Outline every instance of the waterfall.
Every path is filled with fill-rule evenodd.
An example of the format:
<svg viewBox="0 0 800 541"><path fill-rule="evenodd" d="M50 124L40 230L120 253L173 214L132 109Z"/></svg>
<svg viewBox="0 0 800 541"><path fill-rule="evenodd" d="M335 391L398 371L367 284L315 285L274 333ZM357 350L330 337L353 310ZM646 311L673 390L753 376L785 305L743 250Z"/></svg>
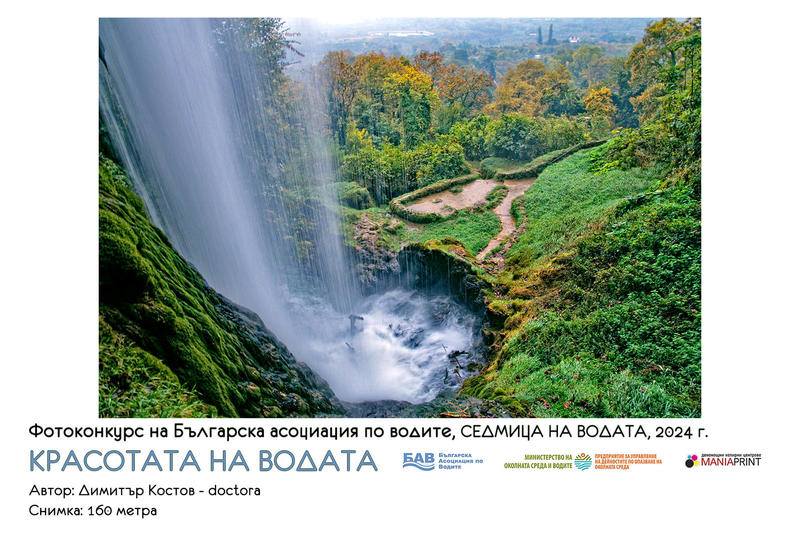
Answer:
<svg viewBox="0 0 800 541"><path fill-rule="evenodd" d="M303 329L280 308L289 288L299 286L328 293L335 305L346 311L358 296L336 230L338 226L329 185L333 175L330 158L320 137L303 137L304 157L292 148L301 130L318 135L320 122L314 115L318 108L305 106L301 95L297 108L277 101L263 81L263 61L224 33L226 22L200 19L104 19L99 26L103 60L100 64L101 113L111 139L146 206L150 219L164 231L177 250L195 265L211 286L235 301L257 311L268 326L290 344ZM317 207L310 207L288 197L287 192L316 196ZM294 123L295 131L280 125L281 121Z"/></svg>
<svg viewBox="0 0 800 541"><path fill-rule="evenodd" d="M192 263L216 291L255 311L296 356L326 378L339 397L350 401L396 399L418 402L432 399L442 389L457 388L467 360L454 357L474 348L477 318L448 298L424 298L417 292L392 290L376 296L362 297L345 253L332 186L334 171L318 84L304 84L284 78L281 59L287 50L274 26L260 27L252 20L173 19L102 19L100 23L100 112L115 154L123 163L153 223L163 230L177 251ZM353 336L352 314L359 314L358 335ZM462 373L454 372L462 361Z"/></svg>

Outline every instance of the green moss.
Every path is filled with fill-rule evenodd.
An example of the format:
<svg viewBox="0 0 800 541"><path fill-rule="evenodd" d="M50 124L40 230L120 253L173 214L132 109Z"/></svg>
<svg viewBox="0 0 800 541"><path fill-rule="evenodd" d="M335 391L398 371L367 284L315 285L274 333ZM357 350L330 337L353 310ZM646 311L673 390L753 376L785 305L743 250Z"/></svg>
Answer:
<svg viewBox="0 0 800 541"><path fill-rule="evenodd" d="M499 205L502 201L508 195L509 189L506 185L502 184L498 184L497 186L493 187L491 191L487 194L486 199L486 203L482 208L489 209L493 209Z"/></svg>
<svg viewBox="0 0 800 541"><path fill-rule="evenodd" d="M515 225L518 226L523 222L525 216L524 211L524 196L519 196L512 201L510 209L510 213Z"/></svg>
<svg viewBox="0 0 800 541"><path fill-rule="evenodd" d="M597 140L599 141L585 141L564 149L553 151L539 156L535 158L530 162L518 169L503 171L497 171L494 176L499 180L531 178L536 177L549 166L583 149L592 148L601 144L605 141Z"/></svg>
<svg viewBox="0 0 800 541"><path fill-rule="evenodd" d="M216 415L216 409L204 403L193 389L187 389L181 385L174 373L158 359L139 348L130 346L122 336L114 332L104 320L100 318L99 416L104 417L207 417Z"/></svg>
<svg viewBox="0 0 800 541"><path fill-rule="evenodd" d="M140 201L129 188L124 172L110 160L101 156L99 169L100 191L100 314L113 333L119 336L129 348L121 358L113 349L101 347L101 381L104 367L111 367L122 358L152 368L154 358L176 376L179 389L192 389L201 400L225 416L256 416L272 415L279 411L282 416L342 412L328 386L305 367L296 363L289 352L266 330L254 314L243 312L210 289L196 270L174 251L163 234L149 222ZM139 414L159 416L178 411L151 406L135 411ZM106 413L124 415L132 411L126 408L110 408ZM140 386L136 393L157 397Z"/></svg>

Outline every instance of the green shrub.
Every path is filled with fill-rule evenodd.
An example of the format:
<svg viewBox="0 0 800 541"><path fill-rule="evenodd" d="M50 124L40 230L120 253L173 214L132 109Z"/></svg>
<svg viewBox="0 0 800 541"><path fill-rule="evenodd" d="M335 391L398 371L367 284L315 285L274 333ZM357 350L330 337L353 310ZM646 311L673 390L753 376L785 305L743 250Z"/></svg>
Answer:
<svg viewBox="0 0 800 541"><path fill-rule="evenodd" d="M509 189L506 185L502 184L498 184L487 194L486 199L486 204L483 206L487 209L493 209L498 206L507 195L508 195Z"/></svg>
<svg viewBox="0 0 800 541"><path fill-rule="evenodd" d="M480 172L483 178L494 178L500 171L513 170L523 166L528 162L497 157L489 157L484 159L480 163Z"/></svg>
<svg viewBox="0 0 800 541"><path fill-rule="evenodd" d="M356 153L344 155L341 170L343 181L354 182L366 189L379 206L396 197L436 181L459 176L470 172L462 147L456 142L446 137L441 137L435 142L425 142L411 150L403 150L399 147L387 143L380 150L369 146L362 147Z"/></svg>
<svg viewBox="0 0 800 541"><path fill-rule="evenodd" d="M490 155L517 160L529 160L543 152L545 148L541 126L537 121L519 114L504 114L497 120L491 122L487 129L487 147Z"/></svg>
<svg viewBox="0 0 800 541"><path fill-rule="evenodd" d="M413 189L424 186L436 181L460 176L469 173L470 169L466 161L463 149L458 143L441 137L436 143L424 143L410 152L410 158L416 173L416 181Z"/></svg>
<svg viewBox="0 0 800 541"><path fill-rule="evenodd" d="M548 118L540 120L542 127L542 138L544 142L544 152L566 148L586 140L585 130L583 126L577 122L564 117L557 117L555 118Z"/></svg>
<svg viewBox="0 0 800 541"><path fill-rule="evenodd" d="M470 160L479 160L487 156L488 152L486 138L487 140L487 128L490 121L489 117L485 115L481 115L467 122L457 122L451 127L449 134L463 147L466 158Z"/></svg>
<svg viewBox="0 0 800 541"><path fill-rule="evenodd" d="M341 204L354 209L365 209L375 206L374 200L368 190L364 187L355 182L340 182L335 184L336 193Z"/></svg>

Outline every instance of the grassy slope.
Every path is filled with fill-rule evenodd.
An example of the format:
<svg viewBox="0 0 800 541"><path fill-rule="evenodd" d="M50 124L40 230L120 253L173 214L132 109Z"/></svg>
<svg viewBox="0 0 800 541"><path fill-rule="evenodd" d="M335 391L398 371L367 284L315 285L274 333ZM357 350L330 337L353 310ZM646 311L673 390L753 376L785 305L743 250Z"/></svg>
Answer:
<svg viewBox="0 0 800 541"><path fill-rule="evenodd" d="M502 228L498 217L488 208L475 211L458 213L454 218L429 224L414 224L410 227L393 216L387 217L387 207L376 207L359 211L343 208L343 225L348 242L354 237L353 224L365 215L376 225L379 238L378 242L391 250L398 251L404 244L433 240L456 239L473 255L481 251ZM496 194L504 195L499 189Z"/></svg>
<svg viewBox="0 0 800 541"><path fill-rule="evenodd" d="M536 268L557 253L570 248L587 227L597 223L603 211L619 203L623 198L642 192L656 180L655 172L636 169L627 171L614 170L599 174L589 171L590 150L585 150L567 158L545 169L523 196L523 202L528 220L526 231L509 251L507 255L510 264L519 270Z"/></svg>
<svg viewBox="0 0 800 541"><path fill-rule="evenodd" d="M460 241L466 249L474 255L480 252L501 229L500 219L490 210L482 210L484 211L459 213L456 218L432 224L423 229L415 239L420 242L450 238Z"/></svg>
<svg viewBox="0 0 800 541"><path fill-rule="evenodd" d="M486 398L499 398L518 415L555 417L568 416L632 417L697 416L700 411L700 203L684 188L672 188L664 193L618 204L622 198L640 192L658 180L651 171L617 169L595 175L589 169L588 153L581 153L547 169L526 194L525 203L529 221L527 233L519 238L508 258L510 272L502 277L503 286L492 308L511 316L506 322L505 339L490 368L466 383L462 392Z"/></svg>
<svg viewBox="0 0 800 541"><path fill-rule="evenodd" d="M131 191L125 172L110 160L101 157L99 171L100 322L101 328L100 361L100 409L104 416L155 416L218 413L225 416L282 416L340 412L326 385L305 367L295 362L284 346L265 329L256 316L222 298L207 286L198 272L172 249L163 233L149 222L140 199Z"/></svg>

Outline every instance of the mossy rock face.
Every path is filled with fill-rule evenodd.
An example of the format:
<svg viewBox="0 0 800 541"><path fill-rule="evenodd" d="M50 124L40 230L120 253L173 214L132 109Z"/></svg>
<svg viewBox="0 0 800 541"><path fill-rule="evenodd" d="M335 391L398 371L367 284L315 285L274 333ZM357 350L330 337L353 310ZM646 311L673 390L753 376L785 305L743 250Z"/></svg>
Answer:
<svg viewBox="0 0 800 541"><path fill-rule="evenodd" d="M216 408L203 402L196 391L182 386L174 372L154 356L138 347L132 346L130 341L116 331L100 316L99 325L100 348L99 387L99 416L104 417L207 417L216 415Z"/></svg>
<svg viewBox="0 0 800 541"><path fill-rule="evenodd" d="M424 244L414 244L404 248L400 253L398 258L402 272L413 279L414 287L424 290L443 289L464 303L478 314L485 314L485 292L490 286L479 269L467 261L452 254L452 246L462 246L460 242L454 239L444 239L440 241L430 241ZM446 245L449 249L442 249L442 242Z"/></svg>
<svg viewBox="0 0 800 541"><path fill-rule="evenodd" d="M108 416L157 416L219 414L224 416L265 417L328 415L342 414L344 410L326 383L306 366L297 362L286 348L263 324L257 315L221 296L208 286L198 272L172 249L162 232L149 222L140 199L131 190L123 170L112 161L100 156L100 239L100 313L106 346L101 345L101 414ZM150 396L149 408L133 410L114 400L129 391L113 387L127 378L139 384L127 386ZM199 403L202 407L162 407L158 399L178 404L182 395L189 404ZM148 377L163 383L156 394L150 393L152 386L138 385ZM126 363L134 363L137 369L127 370ZM117 372L136 376L110 376Z"/></svg>
<svg viewBox="0 0 800 541"><path fill-rule="evenodd" d="M512 313L508 305L500 302L495 301L487 306L487 317L492 327L497 328L502 328L506 320Z"/></svg>

